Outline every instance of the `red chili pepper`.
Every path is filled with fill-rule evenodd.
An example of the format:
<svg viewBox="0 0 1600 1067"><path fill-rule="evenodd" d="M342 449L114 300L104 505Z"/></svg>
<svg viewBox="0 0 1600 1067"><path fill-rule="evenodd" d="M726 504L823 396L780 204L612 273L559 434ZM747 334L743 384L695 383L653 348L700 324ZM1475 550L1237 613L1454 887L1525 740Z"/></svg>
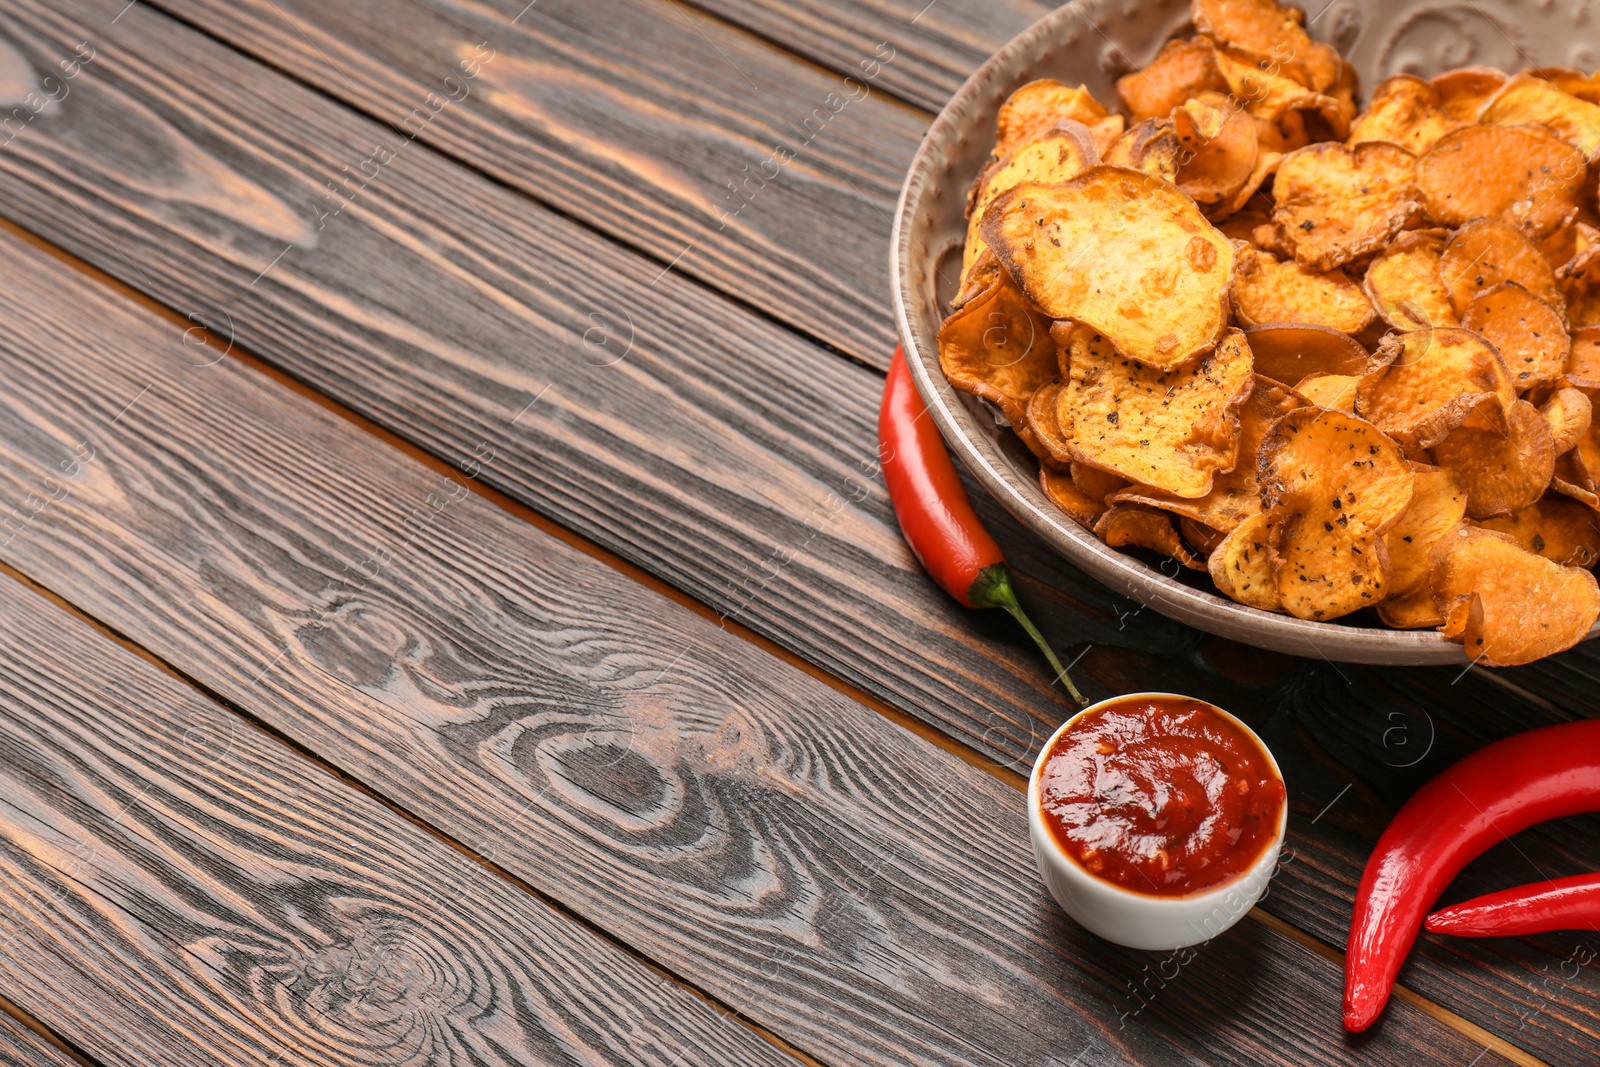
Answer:
<svg viewBox="0 0 1600 1067"><path fill-rule="evenodd" d="M1358 889L1347 948L1344 1026L1351 1031L1365 1030L1381 1014L1398 971L1419 930L1424 914L1460 869L1491 846L1538 822L1600 809L1600 719L1539 728L1488 745L1449 768L1415 794L1398 813L1378 841Z"/></svg>
<svg viewBox="0 0 1600 1067"><path fill-rule="evenodd" d="M1434 933L1471 937L1518 936L1565 930L1600 930L1600 874L1583 874L1540 883L1535 883L1481 896L1429 914L1424 927Z"/></svg>
<svg viewBox="0 0 1600 1067"><path fill-rule="evenodd" d="M1086 703L1054 653L1018 602L1000 548L977 517L937 428L913 382L901 348L896 348L882 396L878 430L881 467L902 533L921 564L944 590L968 607L1004 609L1018 621L1036 643L1073 698L1081 704Z"/></svg>

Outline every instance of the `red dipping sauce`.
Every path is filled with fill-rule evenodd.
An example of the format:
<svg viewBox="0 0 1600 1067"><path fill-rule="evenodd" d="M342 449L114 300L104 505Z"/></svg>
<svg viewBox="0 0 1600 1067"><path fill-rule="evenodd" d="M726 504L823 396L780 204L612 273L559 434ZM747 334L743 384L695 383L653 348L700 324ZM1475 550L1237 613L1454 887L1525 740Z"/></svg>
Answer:
<svg viewBox="0 0 1600 1067"><path fill-rule="evenodd" d="M1084 714L1052 744L1040 778L1040 802L1046 826L1060 846L1091 874L1127 890L1158 896L1181 896L1218 885L1249 869L1275 839L1287 792L1268 755L1251 736L1207 704L1183 698L1138 697Z"/></svg>

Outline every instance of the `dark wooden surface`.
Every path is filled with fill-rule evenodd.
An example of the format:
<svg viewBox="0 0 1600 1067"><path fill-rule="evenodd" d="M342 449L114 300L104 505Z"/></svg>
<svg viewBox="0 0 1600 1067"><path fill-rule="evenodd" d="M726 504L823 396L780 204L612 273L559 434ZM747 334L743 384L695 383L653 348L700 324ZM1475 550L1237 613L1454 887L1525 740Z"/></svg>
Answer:
<svg viewBox="0 0 1600 1067"><path fill-rule="evenodd" d="M864 83L847 86L841 79L675 0L541 0L512 25L527 0L415 5L260 0L254 3L171 8L222 35L249 42L279 65L425 142L447 148L485 173L622 242L744 301L809 336L886 364L894 331L880 310L888 298L886 222L905 168L926 126L926 116ZM899 59L881 36L858 40L848 66L859 76L862 61L877 63L883 78ZM482 43L492 50L475 79L441 90L442 80ZM431 93L462 96L427 122L405 122ZM773 159L779 143L790 148L792 159ZM365 147L348 162L354 171L371 148Z"/></svg>
<svg viewBox="0 0 1600 1067"><path fill-rule="evenodd" d="M24 1027L4 1013L0 1013L0 1067L81 1067L75 1061L61 1052L43 1038Z"/></svg>
<svg viewBox="0 0 1600 1067"><path fill-rule="evenodd" d="M1210 945L1143 1009L1128 991L1150 958L1106 946L1073 927L1035 887L1020 794L681 607L469 494L449 503L445 479L231 360L194 374L172 374L166 323L8 240L0 276L24 306L0 348L5 358L1 494L41 478L73 434L91 435L98 457L76 495L45 511L5 551L6 562L186 672L221 698L320 756L799 1048L829 1063L1048 1063L1065 1048L1137 1062L1256 1062L1281 1039L1288 1010L1303 1063L1409 1063L1419 1048L1435 1059L1470 1058L1481 1049L1406 1003L1370 1041L1328 1040L1338 1008L1337 966L1265 924L1251 922ZM73 347L83 384L61 383L39 350L48 338ZM378 550L388 561L366 580L335 584L341 566ZM425 527L405 520L432 493L446 504ZM149 381L156 383L112 426L117 411Z"/></svg>
<svg viewBox="0 0 1600 1067"><path fill-rule="evenodd" d="M874 85L931 108L988 49L1038 12L943 0L929 8L742 0L474 5L166 2L169 11L272 65L262 66L141 4L21 1L0 12L0 33L37 72L91 39L94 61L0 153L0 212L175 309L175 321L128 313L129 298L33 252L14 251L4 291L20 311L0 384L0 501L38 494L55 450L99 434L114 449L76 497L41 511L0 555L308 752L337 766L690 985L826 1062L1463 1062L1496 1058L1592 1063L1600 982L1580 937L1423 945L1402 976L1411 993L1374 1039L1348 1043L1337 1031L1338 966L1305 945L1339 946L1361 860L1389 814L1426 777L1483 740L1586 711L1596 656L1583 650L1520 672L1374 671L1271 656L1196 634L1108 593L1052 557L983 503L1024 578L1024 595L1097 692L1170 687L1219 700L1264 730L1290 778L1292 854L1263 909L1291 926L1252 921L1212 946L1140 1012L1131 990L1160 961L1076 935L1036 888L1014 793L746 643L475 498L453 502L422 531L407 516L443 483L355 429L222 356L227 344L248 350L861 690L1014 771L1066 711L1008 625L964 613L930 587L899 542L872 464L874 406L890 335L883 262L890 203L927 116L878 92L850 104L720 232L711 209L722 183L767 154L766 138L807 114L880 39L895 49ZM1595 819L1533 832L1468 870L1451 895L1600 866ZM495 58L350 200L328 189L372 154L477 41L492 41Z"/></svg>
<svg viewBox="0 0 1600 1067"><path fill-rule="evenodd" d="M0 577L0 789L5 811L0 861L5 938L0 977L6 991L100 1063L140 1065L454 1063L672 1064L680 1061L780 1065L793 1059L550 907L500 879L168 674L119 647L10 577Z"/></svg>

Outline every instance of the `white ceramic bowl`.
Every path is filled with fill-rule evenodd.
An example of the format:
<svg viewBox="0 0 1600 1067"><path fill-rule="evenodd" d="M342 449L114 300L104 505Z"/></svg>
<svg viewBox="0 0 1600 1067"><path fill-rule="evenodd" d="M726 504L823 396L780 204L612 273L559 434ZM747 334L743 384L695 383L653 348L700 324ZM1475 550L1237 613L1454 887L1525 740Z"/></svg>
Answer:
<svg viewBox="0 0 1600 1067"><path fill-rule="evenodd" d="M1170 35L1189 32L1189 0L1075 0L1050 13L995 53L944 106L911 164L897 209L890 250L892 293L902 345L914 379L950 448L989 492L1025 525L1084 572L1161 613L1219 636L1299 656L1378 664L1465 663L1463 647L1432 630L1398 631L1371 625L1313 622L1247 607L1216 593L1204 579L1176 579L1131 554L1106 546L1050 502L1039 487L1036 461L981 402L950 387L938 366L937 331L958 277L967 192L994 145L997 109L1011 91L1030 80L1047 77L1087 86L1102 102L1115 103L1115 77L1152 60ZM1514 71L1529 66L1570 66L1589 71L1600 64L1600 26L1587 3L1559 0L1299 0L1306 8L1310 34L1338 46L1359 75L1364 95L1385 76L1402 71L1428 75L1456 66L1480 63Z"/></svg>
<svg viewBox="0 0 1600 1067"><path fill-rule="evenodd" d="M1263 896L1275 871L1287 824L1287 800L1283 805L1275 835L1256 862L1224 883L1189 895L1164 897L1130 891L1091 874L1061 847L1046 823L1040 801L1040 782L1046 760L1057 740L1085 715L1111 705L1144 699L1174 699L1202 703L1236 726L1263 751L1274 774L1282 781L1282 773L1269 749L1245 723L1211 703L1172 693L1134 693L1110 698L1087 707L1066 721L1046 742L1035 761L1028 790L1028 817L1033 850L1040 876L1061 907L1082 926L1104 939L1134 949L1171 951L1206 941L1230 928Z"/></svg>

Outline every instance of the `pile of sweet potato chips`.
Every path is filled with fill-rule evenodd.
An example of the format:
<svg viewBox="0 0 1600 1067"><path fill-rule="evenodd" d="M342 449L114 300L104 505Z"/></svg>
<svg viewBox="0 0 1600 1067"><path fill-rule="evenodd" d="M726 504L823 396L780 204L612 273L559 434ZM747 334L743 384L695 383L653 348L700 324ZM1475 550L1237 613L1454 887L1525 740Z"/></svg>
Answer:
<svg viewBox="0 0 1600 1067"><path fill-rule="evenodd" d="M1040 462L1043 491L1109 545L1148 548L1209 575L1219 591L1250 607L1326 622L1368 608L1393 628L1437 628L1483 664L1521 664L1573 646L1600 617L1600 426L1590 416L1600 384L1600 76L1550 68L1511 75L1482 67L1386 79L1358 112L1354 74L1335 49L1306 35L1303 12L1272 0L1193 0L1194 39L1170 41L1150 65L1117 83L1125 115L1058 81L1022 85L1000 109L995 154L971 190L961 287L939 336L942 367L953 385L993 403Z"/></svg>

